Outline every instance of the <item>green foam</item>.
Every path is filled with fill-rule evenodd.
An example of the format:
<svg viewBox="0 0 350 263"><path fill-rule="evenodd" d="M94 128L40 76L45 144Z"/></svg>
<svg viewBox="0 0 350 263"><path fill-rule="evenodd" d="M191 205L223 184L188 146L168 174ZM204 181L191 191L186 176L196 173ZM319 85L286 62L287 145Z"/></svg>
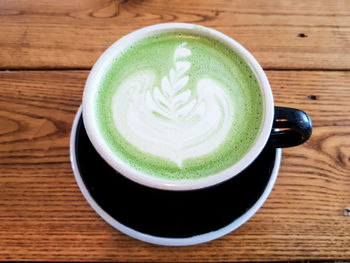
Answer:
<svg viewBox="0 0 350 263"><path fill-rule="evenodd" d="M262 95L255 75L243 59L237 54L221 42L210 38L188 33L164 33L146 38L134 44L115 59L101 81L96 101L97 105L97 119L104 138L114 153L130 166L149 175L171 179L193 179L208 176L219 172L231 166L241 159L251 148L260 129L263 109ZM169 74L169 69L173 67L173 55L175 48L185 41L192 54L188 59L192 66L188 72L189 80L188 85L190 89L194 89L198 81L205 76L217 80L224 84L229 94L235 102L234 109L236 118L225 141L211 153L197 158L184 160L181 170L174 162L142 152L125 140L114 124L111 105L113 95L120 84L129 76L141 70L150 69L154 70L160 83L161 77Z"/></svg>

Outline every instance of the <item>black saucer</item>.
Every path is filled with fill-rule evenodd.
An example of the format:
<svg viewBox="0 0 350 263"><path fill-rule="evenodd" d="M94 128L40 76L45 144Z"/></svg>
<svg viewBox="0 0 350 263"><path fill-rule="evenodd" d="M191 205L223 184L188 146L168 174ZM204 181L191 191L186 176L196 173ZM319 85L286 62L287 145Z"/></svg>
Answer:
<svg viewBox="0 0 350 263"><path fill-rule="evenodd" d="M213 239L228 233L238 227L250 218L260 207L268 196L276 179L279 167L281 151L269 148L265 148L258 158L243 172L231 179L216 186L200 190L182 192L158 190L143 186L129 180L115 171L99 156L90 142L85 130L80 110L75 121L76 131L73 126L71 143L74 148L72 159L73 169L79 185L84 195L97 212L111 224L123 232L135 237L134 233L159 238L181 240L203 235L209 235L205 240L193 241L185 244L199 243ZM119 225L131 229L133 233L120 229ZM163 243L158 241L153 242L144 238L137 238L154 243ZM216 231L217 235L211 236ZM108 214L108 220L104 215ZM114 219L117 225L113 224Z"/></svg>

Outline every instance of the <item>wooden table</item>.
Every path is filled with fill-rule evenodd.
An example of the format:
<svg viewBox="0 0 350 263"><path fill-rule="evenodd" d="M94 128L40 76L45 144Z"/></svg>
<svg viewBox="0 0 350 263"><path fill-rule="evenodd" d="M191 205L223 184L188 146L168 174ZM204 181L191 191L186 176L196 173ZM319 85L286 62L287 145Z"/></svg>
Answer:
<svg viewBox="0 0 350 263"><path fill-rule="evenodd" d="M121 0L40 0L36 1L2 0L0 6L0 261L196 261L343 260L350 259L350 214L346 208L350 207L350 4L348 0L283 1L245 0L234 1L214 0L189 1ZM103 50L120 37L138 28L160 22L190 22L212 27L229 35L247 47L264 67L272 85L276 104L303 109L310 114L315 128L311 139L302 146L283 150L282 166L277 182L268 200L255 216L239 229L215 241L191 247L162 247L135 240L113 229L95 213L82 196L74 179L69 160L69 139L72 122L80 103L85 80L91 67Z"/></svg>

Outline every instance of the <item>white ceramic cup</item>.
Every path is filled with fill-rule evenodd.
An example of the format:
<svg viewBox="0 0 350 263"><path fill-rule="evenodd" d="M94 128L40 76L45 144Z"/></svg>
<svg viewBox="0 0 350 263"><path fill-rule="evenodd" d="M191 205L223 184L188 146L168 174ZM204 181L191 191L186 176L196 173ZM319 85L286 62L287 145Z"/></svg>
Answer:
<svg viewBox="0 0 350 263"><path fill-rule="evenodd" d="M85 127L89 138L97 151L107 163L124 176L136 182L150 187L167 190L192 190L199 189L215 185L231 178L238 174L251 164L264 148L271 134L274 118L274 103L271 89L267 78L262 68L253 56L242 46L237 42L228 36L213 29L188 23L166 23L146 27L135 31L123 37L110 46L99 58L93 67L86 82L83 97L83 118ZM96 114L96 99L98 90L101 82L105 74L113 62L114 58L132 44L147 37L164 32L181 32L192 33L206 36L224 43L242 57L253 71L261 89L263 104L262 124L259 132L251 149L236 163L230 167L218 173L205 177L197 179L175 180L165 179L147 175L129 166L125 163L112 151L103 137L99 129Z"/></svg>

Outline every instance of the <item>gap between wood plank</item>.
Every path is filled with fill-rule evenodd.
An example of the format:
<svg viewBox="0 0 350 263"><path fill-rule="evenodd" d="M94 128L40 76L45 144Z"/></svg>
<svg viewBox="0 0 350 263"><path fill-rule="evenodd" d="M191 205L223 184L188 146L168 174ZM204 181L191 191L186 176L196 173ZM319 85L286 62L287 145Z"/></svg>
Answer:
<svg viewBox="0 0 350 263"><path fill-rule="evenodd" d="M0 68L0 73L12 72L29 71L89 71L92 69L90 68L83 68L85 67L79 68L63 68L57 67L59 68L18 68L10 69L12 68L6 69ZM271 68L267 67L262 69L265 71L302 71L306 72L310 71L329 72L349 72L350 68L331 69L319 68Z"/></svg>

